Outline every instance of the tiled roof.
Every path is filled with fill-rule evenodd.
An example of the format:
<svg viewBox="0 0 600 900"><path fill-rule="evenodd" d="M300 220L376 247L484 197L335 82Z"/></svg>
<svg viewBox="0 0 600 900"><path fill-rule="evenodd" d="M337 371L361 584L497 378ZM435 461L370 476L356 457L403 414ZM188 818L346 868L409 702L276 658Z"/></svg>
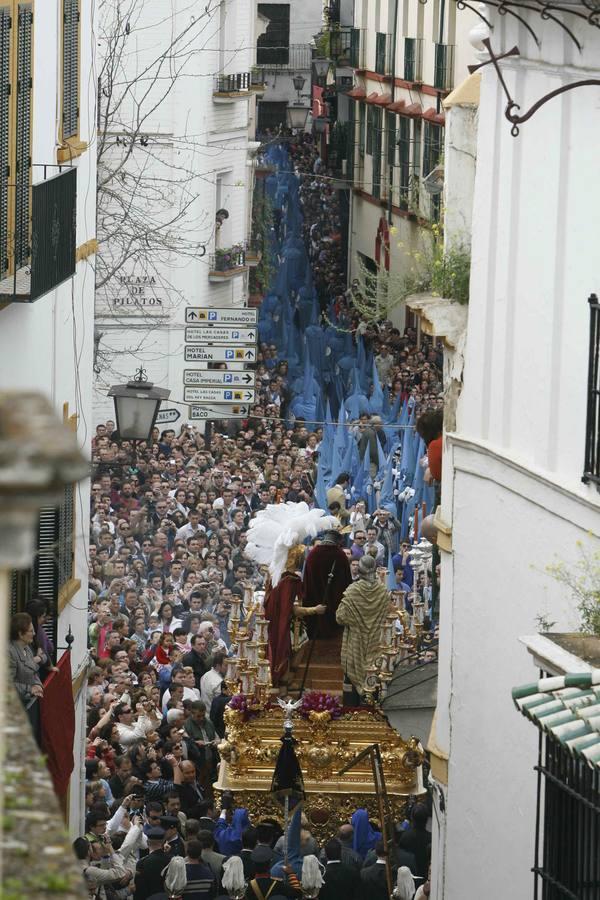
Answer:
<svg viewBox="0 0 600 900"><path fill-rule="evenodd" d="M600 768L600 669L593 669L589 672L545 678L513 689L512 696L517 708L539 728L559 741L573 754L594 767Z"/></svg>

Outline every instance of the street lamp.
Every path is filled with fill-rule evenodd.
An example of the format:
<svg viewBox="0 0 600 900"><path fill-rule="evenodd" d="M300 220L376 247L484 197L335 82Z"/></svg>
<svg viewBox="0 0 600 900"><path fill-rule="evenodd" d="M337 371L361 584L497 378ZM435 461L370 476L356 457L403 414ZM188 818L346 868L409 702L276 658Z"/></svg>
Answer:
<svg viewBox="0 0 600 900"><path fill-rule="evenodd" d="M306 80L300 73L297 73L292 79L294 87L297 92L297 102L300 103L301 101L301 91L303 90Z"/></svg>
<svg viewBox="0 0 600 900"><path fill-rule="evenodd" d="M287 116L288 126L292 129L304 130L307 122L309 111L309 107L303 106L287 106Z"/></svg>
<svg viewBox="0 0 600 900"><path fill-rule="evenodd" d="M319 84L323 83L324 84L331 66L331 60L327 58L316 58L312 60L317 80Z"/></svg>
<svg viewBox="0 0 600 900"><path fill-rule="evenodd" d="M112 396L114 400L115 413L118 433L122 440L143 441L149 440L154 426L161 402L170 396L170 391L165 389L157 388L148 380L144 369L140 368L136 373L136 377L125 385L113 385L108 392L108 396Z"/></svg>

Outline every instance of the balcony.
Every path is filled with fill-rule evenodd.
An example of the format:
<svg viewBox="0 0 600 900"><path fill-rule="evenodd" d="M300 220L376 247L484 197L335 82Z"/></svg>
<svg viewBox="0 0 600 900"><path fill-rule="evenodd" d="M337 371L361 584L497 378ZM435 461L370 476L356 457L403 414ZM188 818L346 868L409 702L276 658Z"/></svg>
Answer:
<svg viewBox="0 0 600 900"><path fill-rule="evenodd" d="M328 55L335 63L337 67L358 67L360 35L360 30L350 27L337 27L328 31Z"/></svg>
<svg viewBox="0 0 600 900"><path fill-rule="evenodd" d="M257 66L266 71L284 71L289 70L310 71L312 64L312 48L310 44L290 44L289 46L275 47L257 47Z"/></svg>
<svg viewBox="0 0 600 900"><path fill-rule="evenodd" d="M223 249L219 248L209 257L209 281L216 283L221 283L246 272L248 268L246 260L246 250L243 245L238 244L229 248Z"/></svg>
<svg viewBox="0 0 600 900"><path fill-rule="evenodd" d="M421 84L423 79L422 67L423 57L423 44L424 42L422 38L412 38L406 37L404 40L404 65L403 76L405 81L415 84Z"/></svg>
<svg viewBox="0 0 600 900"><path fill-rule="evenodd" d="M14 302L31 303L52 290L75 274L76 262L76 204L77 168L67 167L43 166L44 180L31 188L31 209L23 209L22 200L12 204L14 220L8 222L1 250L0 304ZM58 174L47 178L48 169L58 168ZM0 227L0 241L3 235Z"/></svg>
<svg viewBox="0 0 600 900"><path fill-rule="evenodd" d="M236 74L223 75L223 74L215 76L213 92L213 101L216 103L222 103L226 104L235 102L238 100L247 100L253 94L250 90L251 78L251 72L235 73Z"/></svg>
<svg viewBox="0 0 600 900"><path fill-rule="evenodd" d="M433 86L438 89L444 91L448 91L452 89L454 81L454 46L450 45L435 43L434 77Z"/></svg>

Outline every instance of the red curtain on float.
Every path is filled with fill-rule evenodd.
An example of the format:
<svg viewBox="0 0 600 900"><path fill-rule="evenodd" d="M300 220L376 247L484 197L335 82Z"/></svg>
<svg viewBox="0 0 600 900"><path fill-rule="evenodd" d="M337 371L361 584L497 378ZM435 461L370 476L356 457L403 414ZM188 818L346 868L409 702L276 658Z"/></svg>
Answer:
<svg viewBox="0 0 600 900"><path fill-rule="evenodd" d="M74 767L73 749L75 733L75 712L73 696L70 652L65 652L57 663L58 671L50 673L43 686L44 694L41 706L42 748L47 758L47 765L53 780L54 787L64 813L66 809L66 800L70 777Z"/></svg>

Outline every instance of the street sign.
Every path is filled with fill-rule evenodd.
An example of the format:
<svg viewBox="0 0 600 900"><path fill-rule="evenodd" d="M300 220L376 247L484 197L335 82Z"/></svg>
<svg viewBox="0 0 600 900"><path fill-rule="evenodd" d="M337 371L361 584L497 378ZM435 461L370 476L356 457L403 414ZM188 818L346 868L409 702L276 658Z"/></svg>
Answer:
<svg viewBox="0 0 600 900"><path fill-rule="evenodd" d="M230 405L232 406L213 404L209 405L204 404L200 405L191 405L189 408L189 418L191 421L200 420L204 421L209 420L224 420L234 418L244 418L249 415L250 409L249 405Z"/></svg>
<svg viewBox="0 0 600 900"><path fill-rule="evenodd" d="M235 344L242 343L248 343L252 344L256 343L257 335L257 328L240 328L236 326L204 325L206 326L189 326L185 328L185 339L186 343L215 343L220 344L231 343Z"/></svg>
<svg viewBox="0 0 600 900"><path fill-rule="evenodd" d="M258 310L253 308L217 308L187 307L185 311L185 320L186 324L197 324L209 323L231 325L256 325L258 317Z"/></svg>
<svg viewBox="0 0 600 900"><path fill-rule="evenodd" d="M197 402L221 402L226 403L255 402L255 390L242 387L238 388L227 388L216 386L204 387L206 386L190 386L184 388L184 401L192 403Z"/></svg>
<svg viewBox="0 0 600 900"><path fill-rule="evenodd" d="M160 409L155 420L157 425L160 424L174 423L180 418L181 414L178 409Z"/></svg>
<svg viewBox="0 0 600 900"><path fill-rule="evenodd" d="M247 346L236 347L224 346L214 346L207 347L191 345L185 347L184 358L186 362L240 362L251 363L256 361L256 348Z"/></svg>
<svg viewBox="0 0 600 900"><path fill-rule="evenodd" d="M185 369L183 375L183 381L184 385L223 385L242 386L254 388L256 379L256 372L214 370L206 369Z"/></svg>

